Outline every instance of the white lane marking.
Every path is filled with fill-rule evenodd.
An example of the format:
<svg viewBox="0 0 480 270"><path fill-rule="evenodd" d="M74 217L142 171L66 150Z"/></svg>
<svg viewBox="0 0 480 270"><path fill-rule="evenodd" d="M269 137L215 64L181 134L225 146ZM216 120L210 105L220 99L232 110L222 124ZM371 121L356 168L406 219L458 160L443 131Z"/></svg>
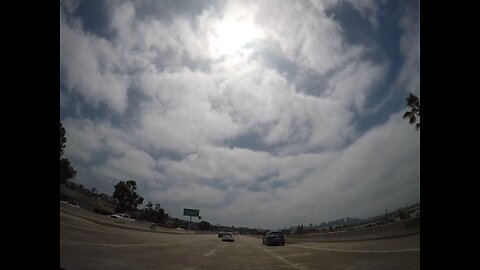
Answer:
<svg viewBox="0 0 480 270"><path fill-rule="evenodd" d="M312 254L310 253L299 253L295 254L283 255L283 257L289 257L304 256Z"/></svg>
<svg viewBox="0 0 480 270"><path fill-rule="evenodd" d="M348 250L336 249L324 248L314 247L310 247L299 245L289 244L288 246L298 247L303 248L319 250L326 251L345 252L354 253L387 253L406 252L418 252L421 250L419 249L412 249L392 250Z"/></svg>
<svg viewBox="0 0 480 270"><path fill-rule="evenodd" d="M268 254L274 258L275 258L281 261L291 267L298 270L304 270L309 269L303 266L298 263L294 263L287 260L281 256L277 255L276 255L259 245L258 246L258 247L265 251Z"/></svg>
<svg viewBox="0 0 480 270"><path fill-rule="evenodd" d="M208 256L207 257L213 254L216 250L214 249L212 250L208 253L204 256Z"/></svg>
<svg viewBox="0 0 480 270"><path fill-rule="evenodd" d="M86 245L95 246L114 247L134 247L159 246L169 246L169 244L116 244L98 243L94 243L84 242L72 241L68 240L66 241L62 241L66 244Z"/></svg>
<svg viewBox="0 0 480 270"><path fill-rule="evenodd" d="M68 226L74 228L84 230L90 231L105 232L104 230L97 229L91 228L80 226L75 225L66 223L64 222L60 222L60 225Z"/></svg>

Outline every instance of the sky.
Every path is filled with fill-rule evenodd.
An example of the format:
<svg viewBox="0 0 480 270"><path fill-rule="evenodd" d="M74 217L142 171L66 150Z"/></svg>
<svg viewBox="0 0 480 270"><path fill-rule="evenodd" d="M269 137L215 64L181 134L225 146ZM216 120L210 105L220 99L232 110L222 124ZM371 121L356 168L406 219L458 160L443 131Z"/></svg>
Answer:
<svg viewBox="0 0 480 270"><path fill-rule="evenodd" d="M69 158L77 171L74 182L110 195L119 181L134 180L145 202L159 203L171 216L181 218L184 208L199 209L203 221L229 226L271 229L319 223L343 217L367 218L420 201L420 133L401 116L407 109L406 98L410 92L420 96L419 1L332 0L192 1L182 0L94 1L62 0L60 6L60 121L65 126L67 139L64 157Z"/></svg>

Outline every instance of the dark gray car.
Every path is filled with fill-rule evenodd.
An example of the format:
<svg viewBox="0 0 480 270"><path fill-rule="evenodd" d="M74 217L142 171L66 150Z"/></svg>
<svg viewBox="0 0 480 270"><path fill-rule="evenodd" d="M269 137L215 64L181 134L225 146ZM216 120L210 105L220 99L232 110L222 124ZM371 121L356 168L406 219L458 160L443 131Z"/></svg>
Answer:
<svg viewBox="0 0 480 270"><path fill-rule="evenodd" d="M270 232L266 232L263 238L263 244L268 246L273 245L285 245L285 238L282 232L278 231L268 231Z"/></svg>

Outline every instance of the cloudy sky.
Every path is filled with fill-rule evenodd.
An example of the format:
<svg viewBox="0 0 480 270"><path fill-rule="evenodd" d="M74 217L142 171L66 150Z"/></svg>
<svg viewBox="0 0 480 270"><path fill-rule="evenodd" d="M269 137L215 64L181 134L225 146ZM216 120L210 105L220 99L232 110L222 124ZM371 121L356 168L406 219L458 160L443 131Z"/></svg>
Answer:
<svg viewBox="0 0 480 270"><path fill-rule="evenodd" d="M348 216L363 218L418 202L420 197L420 133L402 117L408 92L419 94L419 1L329 0L196 1L192 0L74 1L61 0L60 12L60 116L67 133L65 156L71 160L77 170L75 182L111 195L118 180L135 180L146 202L160 203L171 216L182 218L183 208L198 208L203 219L213 224L259 228L279 228L325 221Z"/></svg>

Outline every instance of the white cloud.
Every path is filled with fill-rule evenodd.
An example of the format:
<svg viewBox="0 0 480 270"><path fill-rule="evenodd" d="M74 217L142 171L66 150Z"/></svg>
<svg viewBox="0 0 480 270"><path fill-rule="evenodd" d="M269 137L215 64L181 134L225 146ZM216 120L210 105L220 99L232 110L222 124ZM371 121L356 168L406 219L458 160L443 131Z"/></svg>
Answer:
<svg viewBox="0 0 480 270"><path fill-rule="evenodd" d="M66 107L69 102L69 97L63 93L61 91L60 94L60 107Z"/></svg>
<svg viewBox="0 0 480 270"><path fill-rule="evenodd" d="M95 121L84 119L65 118L62 122L66 129L67 145L65 153L80 161L89 162L99 153L107 151L110 154L114 156L121 156L135 149L135 138L132 138L126 131L113 127L111 123L104 121Z"/></svg>
<svg viewBox="0 0 480 270"><path fill-rule="evenodd" d="M219 200L225 196L231 199L216 207L214 212L210 207L206 217L223 224L233 223L274 228L287 225L314 223L346 216L363 217L380 213L385 209L393 210L407 202L413 203L419 201L419 134L401 118L401 113L392 114L388 122L373 129L362 136L353 144L340 153L299 155L284 157L274 157L267 153L235 149L206 148L196 155L190 156L181 162L164 164L172 170L166 169L167 175L184 176L183 189L188 190L191 185L196 186L199 178L220 179L222 184L228 186L216 191L215 197ZM249 190L246 185L238 185L237 179L241 183L255 183L264 175L271 173L273 180L285 180L287 184L276 187L272 181L266 183L264 190ZM207 196L195 200L200 205L210 202ZM249 216L247 220L229 218L233 216ZM187 200L179 192L180 200ZM165 197L170 192L164 192Z"/></svg>
<svg viewBox="0 0 480 270"><path fill-rule="evenodd" d="M350 134L349 122L352 116L342 102L322 97L309 96L297 91L290 83L275 70L263 67L260 62L249 61L234 63L223 66L217 65L213 70L218 72L219 85L223 86L221 103L225 106L232 117L242 124L245 130L255 129L263 134L265 143L272 145L280 143L288 143L287 149L285 149L284 154L301 151L308 147L338 147ZM356 89L359 97L364 89ZM355 75L352 71L349 75Z"/></svg>
<svg viewBox="0 0 480 270"><path fill-rule="evenodd" d="M372 85L367 78L380 79L378 68L362 64L368 70L350 68L351 64L342 70L361 82L360 87L367 89L352 89L353 85L346 80L342 82L334 82L336 102L320 98L310 98L299 93L277 72L263 67L263 63L237 57L213 58L211 74L190 71L181 67L185 55L199 59L213 57L208 37L222 19L210 9L203 12L198 18L197 32L193 30L186 19L174 16L170 23L161 22L151 18L137 20L135 6L128 1L117 7L112 7L111 27L116 33L114 47L107 41L86 35L77 26L75 34L86 44L101 44L92 48L96 55L80 54L81 50L74 50L86 64L67 65L67 82L71 88L79 90L87 99L96 102L104 100L117 110L124 110L126 105L126 92L105 89L102 85L115 82L120 89L122 78L126 81L138 80L142 91L151 97L151 101L143 105L141 113L141 128L137 132L146 146L156 149L188 153L204 143L218 143L253 130L261 131L267 144L289 143L288 149L281 151L285 154L301 151L308 147L339 147L352 131L349 123L351 116L345 110L351 101L360 111L368 87ZM273 12L280 16L262 16L269 5L262 2L256 9L252 4L240 9L238 3L226 4L226 17L231 16L270 27L271 38L278 39L285 53L306 69L313 69L321 74L329 70L344 66L347 60L358 56L359 48L349 47L342 42L341 29L321 12L312 12L298 2L294 10L283 4L275 6ZM138 72L130 78L107 72L106 76L86 80L86 76L95 78L96 62L107 58L139 68ZM157 67L155 59L170 51L165 67ZM69 35L73 36L73 29L67 26L64 40L70 40ZM305 21L292 20L301 14L306 14ZM206 53L199 53L203 44L208 44ZM278 26L286 24L290 27L287 32ZM316 31L320 35L309 35L308 31ZM330 56L344 60L332 62ZM293 51L300 53L292 56ZM256 12L256 21L252 21ZM126 52L122 58L120 52ZM328 59L319 59L319 55ZM70 43L65 48L73 47Z"/></svg>
<svg viewBox="0 0 480 270"><path fill-rule="evenodd" d="M181 72L173 73L158 73L155 69L151 69L140 76L143 91L151 98L143 105L141 113L141 127L135 134L150 147L160 150L166 150L187 153L196 149L200 145L211 143L217 143L238 133L239 127L228 113L219 108L215 108L214 102L222 95L210 75L199 72L193 72L186 69Z"/></svg>
<svg viewBox="0 0 480 270"><path fill-rule="evenodd" d="M256 152L251 150L235 148L231 149L227 148L208 146L203 146L197 150L199 151L189 155L183 160L179 162L164 160L159 162L165 169L165 173L170 177L179 181L197 181L203 179L207 179L230 185L243 186L253 183L258 179L273 172L272 163L276 163L275 158L271 157L269 153L263 152Z"/></svg>
<svg viewBox="0 0 480 270"><path fill-rule="evenodd" d="M131 179L136 181L138 185L148 185L142 189L148 190L148 187L156 186L157 187L162 185L160 184L166 180L163 174L156 169L156 162L147 152L135 149L127 151L124 155L117 157L111 157L106 160L103 165L95 166L91 168L92 172L112 179L119 180Z"/></svg>
<svg viewBox="0 0 480 270"><path fill-rule="evenodd" d="M327 9L333 6L339 2L339 0L310 0L311 4L316 8L318 12L323 12Z"/></svg>
<svg viewBox="0 0 480 270"><path fill-rule="evenodd" d="M126 47L131 48L134 43L140 40L135 39L134 34L136 29L131 29L134 27L135 19L135 8L133 4L129 2L125 2L113 10L112 11L110 26L115 33L115 43Z"/></svg>
<svg viewBox="0 0 480 270"><path fill-rule="evenodd" d="M306 69L310 69L322 75L344 65L349 61L359 57L366 51L365 47L348 45L343 40L341 27L334 21L326 16L323 10L313 9L304 2L296 2L294 9L289 1L260 1L256 18L256 23L267 30L265 30L271 38L279 41L283 52L288 58ZM323 8L320 4L316 8Z"/></svg>
<svg viewBox="0 0 480 270"><path fill-rule="evenodd" d="M404 61L400 74L399 74L397 82L404 91L413 93L419 95L420 91L420 35L419 14L407 9L404 13L399 22L400 28L404 31L404 35L401 37L400 48Z"/></svg>
<svg viewBox="0 0 480 270"><path fill-rule="evenodd" d="M186 186L178 185L174 186L166 190L155 190L150 192L149 195L150 197L159 201L170 203L176 205L182 205L186 208L198 207L199 205L204 206L214 207L224 202L226 196L225 191L208 186L204 185L195 184L185 185ZM176 209L177 211L180 209Z"/></svg>
<svg viewBox="0 0 480 270"><path fill-rule="evenodd" d="M67 134L66 133L67 140L65 152L65 156L72 159L74 165L85 166L82 164L90 164L87 168L88 172L86 174L94 175L99 178L108 182L123 180L127 178L136 180L140 185L144 184L150 187L160 187L165 179L163 173L158 170L157 161L148 153L140 149L136 145L136 138L131 136L125 131L114 127L108 122L95 122L88 120L79 120L68 118L63 121Z"/></svg>
<svg viewBox="0 0 480 270"><path fill-rule="evenodd" d="M368 61L356 61L350 63L343 69L334 75L329 81L330 86L327 92L330 92L329 97L342 103L343 107L352 107L357 112L363 112L368 97L378 86L385 78L388 71L388 65L385 63L375 63Z"/></svg>
<svg viewBox="0 0 480 270"><path fill-rule="evenodd" d="M381 2L385 2L385 0L348 0L348 2L352 4L355 10L357 10L360 14L360 15L369 20L369 21L373 27L374 30L378 29L378 20L377 16L378 10L378 3Z"/></svg>
<svg viewBox="0 0 480 270"><path fill-rule="evenodd" d="M362 216L371 215L383 211L382 207L391 209L400 205L406 201L414 202L419 200L419 134L401 118L401 113L392 114L389 121L383 125L378 126L366 133L346 149L326 167L318 170L307 176L303 182L296 187L283 191L283 196L291 198L292 203L297 198L299 203L291 205L293 210L300 211L300 216L322 215L324 219L335 218L346 216Z"/></svg>
<svg viewBox="0 0 480 270"><path fill-rule="evenodd" d="M178 16L173 16L172 20L166 21L161 21L153 17L143 17L137 16L136 6L128 1L119 6L111 5L109 10L111 17L109 24L111 31L115 34L114 41L122 50L131 54L142 64L141 68L145 68L152 63L159 65L159 68L168 70L180 68L187 63L188 59L195 61L208 61L208 59L218 57L208 50L208 35L217 21L216 15L209 10L205 11L198 19L198 24L194 30L190 21L184 17Z"/></svg>
<svg viewBox="0 0 480 270"><path fill-rule="evenodd" d="M62 120L66 128L68 141L65 154L86 171L82 176L108 182L130 178L137 181L146 200L156 200L172 211L187 207L200 207L205 219L215 223L269 227L320 222L332 218L376 214L409 201L414 202L419 198L419 134L396 112L389 121L359 135L356 129L356 117L372 111L367 102L384 81L389 70L389 63L370 60L367 53L371 48L347 45L340 25L323 13L337 1L258 1L225 2L221 11L207 7L195 17L169 15L168 19L142 15L139 2L108 3L110 39L93 35L83 29L80 20L72 17L75 4L62 13L61 28L61 61L62 79L66 89L60 93L62 110L67 106L78 106L78 115L83 115L102 104L106 104L107 118L92 116L92 120L68 117ZM256 49L255 41L279 45L274 52L291 61L292 70L318 78L324 88L318 97L299 90L288 75L268 65L263 57L252 57ZM418 82L418 23L407 12L399 25L406 31L399 44L405 62L396 83L405 90ZM378 11L373 0L351 3L375 25ZM237 139L259 134L243 146L259 144L264 151L234 147ZM127 111L131 121L120 123L108 121ZM241 32L246 29L253 33L230 35L228 26ZM127 100L129 93L139 97L134 100Z"/></svg>
<svg viewBox="0 0 480 270"><path fill-rule="evenodd" d="M94 107L98 107L100 103L104 102L113 111L121 113L126 109L127 103L127 91L129 84L128 76L115 71L121 65L118 54L108 40L84 33L79 21L73 19L70 24L63 19L66 15L62 14L62 19L60 23L60 63L62 74L62 79L68 91L77 93L84 98L85 102Z"/></svg>
<svg viewBox="0 0 480 270"><path fill-rule="evenodd" d="M80 0L61 0L61 7L69 14L73 13L76 10L80 3Z"/></svg>
<svg viewBox="0 0 480 270"><path fill-rule="evenodd" d="M68 118L69 119L64 119L63 124L66 130L66 135L67 141L65 151L65 155L83 161L90 161L95 152L102 149L102 136L97 132L96 127L94 123L88 120L80 120Z"/></svg>

